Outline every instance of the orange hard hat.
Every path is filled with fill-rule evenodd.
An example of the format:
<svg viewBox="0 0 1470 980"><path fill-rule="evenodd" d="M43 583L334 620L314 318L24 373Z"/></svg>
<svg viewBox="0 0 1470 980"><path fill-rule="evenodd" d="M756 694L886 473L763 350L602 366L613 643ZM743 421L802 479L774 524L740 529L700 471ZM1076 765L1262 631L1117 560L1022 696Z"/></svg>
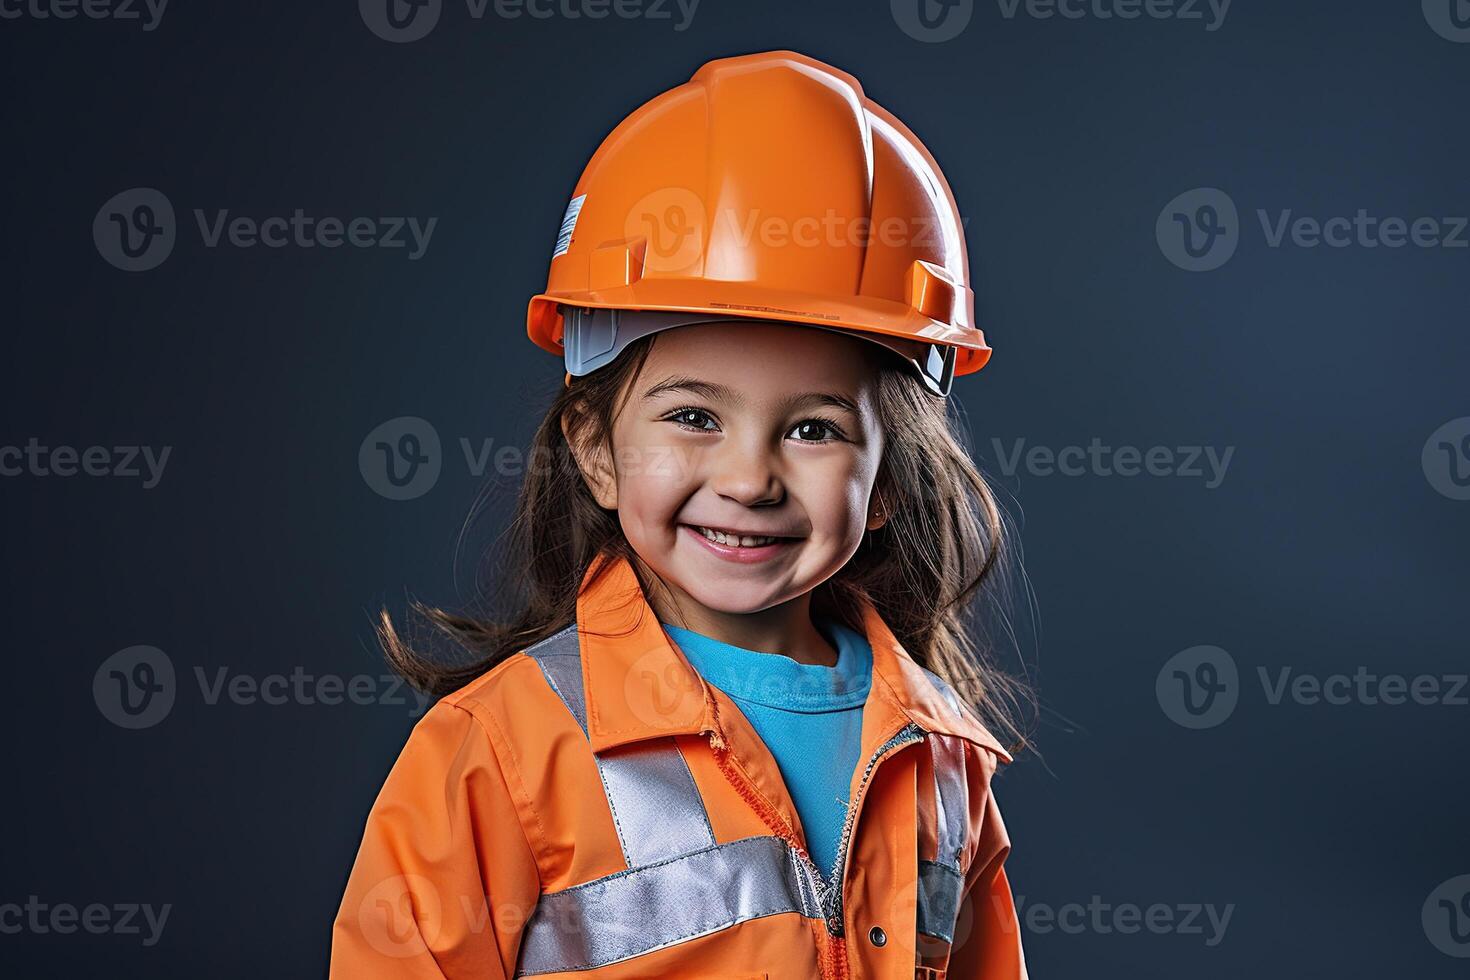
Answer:
<svg viewBox="0 0 1470 980"><path fill-rule="evenodd" d="M528 335L539 346L566 359L567 380L610 362L632 339L674 326L719 320L775 320L854 333L901 354L934 394L947 394L952 377L979 371L991 352L976 326L963 225L952 192L932 155L903 123L866 97L856 77L808 56L783 50L719 59L704 64L690 80L642 105L607 135L577 181L553 251L546 289L528 303Z"/></svg>

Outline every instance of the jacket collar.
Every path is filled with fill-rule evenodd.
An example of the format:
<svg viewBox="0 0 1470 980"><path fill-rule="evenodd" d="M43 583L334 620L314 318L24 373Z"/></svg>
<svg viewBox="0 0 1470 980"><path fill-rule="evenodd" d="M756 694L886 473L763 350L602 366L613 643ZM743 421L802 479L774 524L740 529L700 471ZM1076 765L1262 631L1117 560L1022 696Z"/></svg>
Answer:
<svg viewBox="0 0 1470 980"><path fill-rule="evenodd" d="M584 576L576 606L590 743L594 753L642 739L715 730L713 692L667 635L644 594L627 559L599 556ZM1008 763L1013 759L988 730L965 711L955 712L925 672L901 646L873 605L864 603L862 624L873 653L873 683L869 697L886 697L902 715L928 732L956 736L988 749ZM596 583L591 583L594 573L609 560L611 565Z"/></svg>

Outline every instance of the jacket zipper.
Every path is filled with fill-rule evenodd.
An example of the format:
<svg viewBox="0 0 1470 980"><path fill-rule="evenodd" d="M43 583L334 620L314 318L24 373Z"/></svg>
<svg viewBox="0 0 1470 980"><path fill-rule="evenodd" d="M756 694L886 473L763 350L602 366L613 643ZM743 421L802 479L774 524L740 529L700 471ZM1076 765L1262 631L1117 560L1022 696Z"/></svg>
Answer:
<svg viewBox="0 0 1470 980"><path fill-rule="evenodd" d="M732 756L716 715L715 728L704 728L701 733L707 735L718 766L726 778L763 822L777 834L798 857L817 896L818 907L825 908L827 901L822 873L796 835L794 829L755 786L738 762ZM844 948L839 944L829 942L819 945L818 955L820 976L825 980L843 980L848 974Z"/></svg>
<svg viewBox="0 0 1470 980"><path fill-rule="evenodd" d="M715 727L702 729L701 734L707 735L718 766L745 801L792 849L812 875L828 935L839 940L844 936L842 887L845 880L852 832L865 795L866 787L877 764L898 748L922 741L928 732L912 720L878 747L869 758L855 794L847 809L832 880L826 880L806 849L796 837L794 829L754 785L738 763L730 755L728 743L719 724L717 706L706 692L707 702ZM834 943L822 951L821 963L822 977L844 978L848 976L845 943Z"/></svg>
<svg viewBox="0 0 1470 980"><path fill-rule="evenodd" d="M843 919L843 885L846 876L851 835L864 798L867 784L878 762L900 747L922 741L928 732L915 722L911 721L877 748L868 761L853 800L849 804L839 840L839 847L832 880L824 885L822 901L828 933L834 937L843 937L845 930Z"/></svg>

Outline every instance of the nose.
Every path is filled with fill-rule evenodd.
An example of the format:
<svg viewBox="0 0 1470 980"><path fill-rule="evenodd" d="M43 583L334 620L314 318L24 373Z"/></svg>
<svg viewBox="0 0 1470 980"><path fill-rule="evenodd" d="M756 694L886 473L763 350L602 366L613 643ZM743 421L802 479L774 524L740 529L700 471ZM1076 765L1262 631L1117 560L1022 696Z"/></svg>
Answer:
<svg viewBox="0 0 1470 980"><path fill-rule="evenodd" d="M780 503L784 499L785 491L778 467L766 448L747 442L730 439L725 441L716 453L708 479L709 487L721 496L747 507L753 507Z"/></svg>

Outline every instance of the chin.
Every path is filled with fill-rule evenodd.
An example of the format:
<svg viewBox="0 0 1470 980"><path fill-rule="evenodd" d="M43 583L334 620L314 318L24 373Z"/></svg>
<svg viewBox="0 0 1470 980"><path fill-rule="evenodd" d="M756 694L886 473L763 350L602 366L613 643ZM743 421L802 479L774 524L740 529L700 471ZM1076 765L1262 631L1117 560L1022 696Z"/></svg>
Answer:
<svg viewBox="0 0 1470 980"><path fill-rule="evenodd" d="M758 583L752 583L747 587L737 584L727 587L721 587L708 576L704 576L696 583L677 582L681 589L704 608L724 614L749 614L759 612L780 602L781 598L772 594Z"/></svg>

